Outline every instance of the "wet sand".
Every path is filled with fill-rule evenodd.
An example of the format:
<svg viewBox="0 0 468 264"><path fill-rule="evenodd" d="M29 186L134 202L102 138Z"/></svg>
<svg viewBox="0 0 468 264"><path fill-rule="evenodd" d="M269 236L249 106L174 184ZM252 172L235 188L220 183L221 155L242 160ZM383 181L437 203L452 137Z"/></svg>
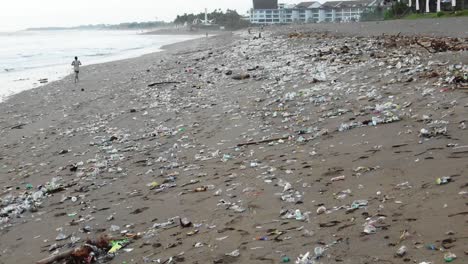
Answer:
<svg viewBox="0 0 468 264"><path fill-rule="evenodd" d="M18 213L4 212L0 217L0 263L32 263L53 253L50 247L55 244L60 252L72 247L71 237L80 238L76 245L104 233L122 237L125 233L138 234L139 239L134 240L108 263L161 263L177 256L172 263L279 263L287 255L293 264L297 257L318 247L326 249L316 263L443 263L445 253L457 254L456 264L467 260L468 134L463 126L468 120L468 94L445 80L461 70L450 65L468 65L468 51L453 51L431 54L418 46L386 48L374 37L352 37L361 30L349 27L343 35L317 33L290 39L287 33L341 30L341 25L320 26L319 30L313 26L283 27L266 29L261 40L241 31L167 46L166 51L133 59L83 67L80 84L74 85L71 76L43 87L21 93L0 104L0 194L2 209L26 192L30 194L57 176L65 188L38 200L34 210ZM422 34L457 35L466 29L450 20L424 20L410 28ZM369 35L392 34L395 26L405 22L397 21ZM179 227L177 217L187 217L195 225L187 228ZM432 132L445 127L447 132L434 135L421 135L422 128ZM442 32L428 27L435 21L447 29ZM408 249L404 257L394 257L401 245ZM362 124L380 119L389 121L375 126ZM448 184L438 185L436 179L451 176ZM269 142L242 146L237 144L275 139ZM61 233L69 237L61 242L55 239ZM232 79L247 72L251 78ZM169 219L176 219L174 224L162 227ZM237 249L240 256L226 256ZM300 210L301 216L296 219L295 210ZM355 206L361 199L368 203Z"/></svg>

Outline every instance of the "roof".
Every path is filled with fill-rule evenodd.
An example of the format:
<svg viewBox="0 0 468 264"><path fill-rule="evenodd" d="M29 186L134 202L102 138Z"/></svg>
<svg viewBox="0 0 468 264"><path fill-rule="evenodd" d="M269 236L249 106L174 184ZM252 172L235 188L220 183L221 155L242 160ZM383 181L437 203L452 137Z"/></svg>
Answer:
<svg viewBox="0 0 468 264"><path fill-rule="evenodd" d="M328 1L322 4L317 1L310 1L302 2L296 5L281 4L282 8L289 9L308 9L321 8L325 9L344 8L358 8L373 7L381 4L382 0L349 0L351 1L344 0L338 1ZM278 0L253 0L254 9L278 9L279 5L278 4Z"/></svg>
<svg viewBox="0 0 468 264"><path fill-rule="evenodd" d="M322 4L322 8L343 8L360 7L364 7L374 5L374 4L379 1L371 0L360 0L356 1L328 1Z"/></svg>
<svg viewBox="0 0 468 264"><path fill-rule="evenodd" d="M298 8L309 8L313 5L319 2L313 1L309 1L307 2L302 2L296 5L295 7Z"/></svg>
<svg viewBox="0 0 468 264"><path fill-rule="evenodd" d="M278 9L278 0L253 0L253 5L254 9Z"/></svg>

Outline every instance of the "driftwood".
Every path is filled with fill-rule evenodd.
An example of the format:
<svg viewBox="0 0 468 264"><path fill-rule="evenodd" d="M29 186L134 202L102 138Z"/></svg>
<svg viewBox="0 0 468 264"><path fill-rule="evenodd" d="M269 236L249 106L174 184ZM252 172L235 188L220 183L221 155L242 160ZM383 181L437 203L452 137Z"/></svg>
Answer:
<svg viewBox="0 0 468 264"><path fill-rule="evenodd" d="M50 264L63 259L71 257L73 253L74 253L76 249L72 249L53 256L51 256L36 262L36 264Z"/></svg>
<svg viewBox="0 0 468 264"><path fill-rule="evenodd" d="M386 48L396 48L413 45L417 45L423 48L430 53L435 53L451 51L461 51L468 50L468 39L459 38L443 37L439 37L417 36L413 37L407 36L402 36L398 35L383 35L377 39L383 39L383 46Z"/></svg>
<svg viewBox="0 0 468 264"><path fill-rule="evenodd" d="M414 42L425 49L430 53L445 52L449 50L456 50L456 45L453 45L451 48L445 41L441 39L432 39L430 43L430 48L432 48L432 50L427 47L419 42L417 38L415 38Z"/></svg>
<svg viewBox="0 0 468 264"><path fill-rule="evenodd" d="M468 215L468 211L464 211L466 212L461 212L448 215L448 217L451 217L463 215Z"/></svg>
<svg viewBox="0 0 468 264"><path fill-rule="evenodd" d="M13 129L21 129L27 124L21 123L23 124L14 125L10 127L6 127L8 128Z"/></svg>
<svg viewBox="0 0 468 264"><path fill-rule="evenodd" d="M443 40L439 40L435 39L431 41L431 48L435 50L435 52L444 52L449 50L450 48L448 44Z"/></svg>
<svg viewBox="0 0 468 264"><path fill-rule="evenodd" d="M334 220L335 221L331 221L326 223L319 223L319 226L322 227L332 227L337 225L341 223L342 222L338 221Z"/></svg>
<svg viewBox="0 0 468 264"><path fill-rule="evenodd" d="M98 254L99 250L109 249L109 244L112 238L107 235L101 235L97 240L93 241L89 240L82 246L71 249L64 252L56 255L50 256L41 260L37 261L36 264L51 264L65 259L75 261L72 263L82 263L83 260L89 257L91 253Z"/></svg>
<svg viewBox="0 0 468 264"><path fill-rule="evenodd" d="M286 137L274 138L265 140L250 142L237 144L237 147L247 146L250 145L254 145L268 143L275 141L288 139L290 137L288 136L284 136Z"/></svg>
<svg viewBox="0 0 468 264"><path fill-rule="evenodd" d="M468 154L468 151L456 151L454 152L450 153L452 154L456 154L454 155L461 154Z"/></svg>
<svg viewBox="0 0 468 264"><path fill-rule="evenodd" d="M414 42L418 45L422 47L428 51L430 53L435 53L435 52L431 50L427 47L422 44L417 40L416 41L416 38Z"/></svg>
<svg viewBox="0 0 468 264"><path fill-rule="evenodd" d="M232 78L232 79L237 80L242 80L249 79L251 77L250 74L237 74L239 75L234 75Z"/></svg>
<svg viewBox="0 0 468 264"><path fill-rule="evenodd" d="M457 152L453 152L447 157L450 158L457 159L462 158L466 158L464 157L468 156L468 151L455 151Z"/></svg>
<svg viewBox="0 0 468 264"><path fill-rule="evenodd" d="M0 128L0 130L11 129L21 129L28 124L22 123L20 124L15 125L4 127L5 128Z"/></svg>
<svg viewBox="0 0 468 264"><path fill-rule="evenodd" d="M149 84L148 87L153 87L158 85L169 84L179 84L182 82L172 81L169 81L165 82L158 82Z"/></svg>

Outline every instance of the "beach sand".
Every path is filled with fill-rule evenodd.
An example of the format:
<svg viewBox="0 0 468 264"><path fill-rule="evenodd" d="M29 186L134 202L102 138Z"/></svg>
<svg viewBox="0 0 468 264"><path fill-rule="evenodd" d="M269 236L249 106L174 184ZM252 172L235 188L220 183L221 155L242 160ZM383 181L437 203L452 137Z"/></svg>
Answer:
<svg viewBox="0 0 468 264"><path fill-rule="evenodd" d="M35 210L0 215L0 263L32 263L48 256L57 248L62 252L71 247L71 237L80 238L76 245L101 234L140 233L138 237L108 263L165 263L172 256L175 263L280 263L285 255L293 262L300 255L319 247L326 249L316 263L443 263L446 252L457 254L456 263L465 263L467 258L468 132L462 127L468 120L468 94L445 80L459 70L451 70L450 65L468 64L468 51L453 51L431 54L419 46L386 48L374 36L399 33L406 21L393 22L365 24L371 37L363 37L360 25L328 25L266 28L261 40L242 31L170 45L164 52L146 55L139 58L82 67L80 84L74 85L71 76L45 86L18 94L0 104L0 187L1 209L25 192L31 193L57 176L65 188L42 199ZM466 38L466 20L422 20L412 25L410 30L426 35L455 35ZM353 128L353 122L364 122L375 117L390 118L397 116L399 121ZM194 223L194 227L182 228L176 223L165 228L160 225L175 217L186 217ZM297 38L288 38L288 33L332 31L340 34L304 34ZM445 127L448 131L432 137L419 135L422 128L430 132ZM237 144L276 138L286 139L239 147ZM443 185L436 184L436 178L451 176L451 181ZM409 249L403 257L393 256L402 245ZM351 208L354 201L365 200L368 204ZM251 78L231 79L235 75L249 73ZM61 233L69 237L61 242L55 239ZM338 131L342 124L351 124L348 130ZM435 30L432 23L438 23L444 31ZM326 213L316 213L320 206L326 207ZM226 256L237 249L240 256ZM302 217L295 218L296 209L301 211ZM120 227L119 231L110 231L113 225ZM34 190L25 190L31 183Z"/></svg>

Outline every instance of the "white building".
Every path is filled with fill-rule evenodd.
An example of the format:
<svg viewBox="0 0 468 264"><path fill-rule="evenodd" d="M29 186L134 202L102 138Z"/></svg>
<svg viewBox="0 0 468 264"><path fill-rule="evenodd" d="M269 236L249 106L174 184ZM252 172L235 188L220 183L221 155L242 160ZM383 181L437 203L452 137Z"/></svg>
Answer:
<svg viewBox="0 0 468 264"><path fill-rule="evenodd" d="M303 2L296 5L278 4L276 0L271 0L269 5L266 3L270 0L261 0L264 4L260 6L255 4L256 1L254 0L254 7L250 12L250 22L253 24L278 24L301 23L334 22L338 22L359 21L363 12L373 9L380 4L383 0L369 0L347 1L329 1L322 4L315 1Z"/></svg>

